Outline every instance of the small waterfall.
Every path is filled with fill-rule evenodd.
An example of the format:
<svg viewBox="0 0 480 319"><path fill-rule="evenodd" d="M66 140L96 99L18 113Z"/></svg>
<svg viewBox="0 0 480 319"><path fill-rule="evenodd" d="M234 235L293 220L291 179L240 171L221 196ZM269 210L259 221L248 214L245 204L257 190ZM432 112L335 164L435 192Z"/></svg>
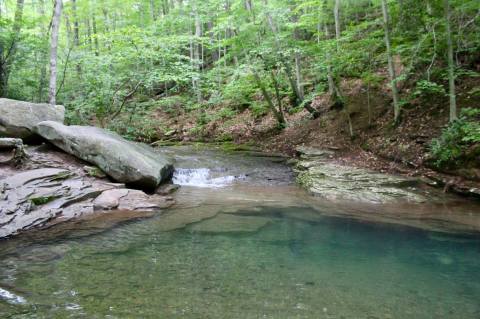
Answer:
<svg viewBox="0 0 480 319"><path fill-rule="evenodd" d="M219 176L215 177L210 169L206 168L198 168L196 169L176 169L173 176L173 183L180 185L211 188L224 187L232 183L236 180L245 178L245 175L239 176L234 176L230 175L224 176Z"/></svg>
<svg viewBox="0 0 480 319"><path fill-rule="evenodd" d="M11 304L25 304L27 303L26 299L20 296L14 294L4 289L0 288L0 300L3 300Z"/></svg>

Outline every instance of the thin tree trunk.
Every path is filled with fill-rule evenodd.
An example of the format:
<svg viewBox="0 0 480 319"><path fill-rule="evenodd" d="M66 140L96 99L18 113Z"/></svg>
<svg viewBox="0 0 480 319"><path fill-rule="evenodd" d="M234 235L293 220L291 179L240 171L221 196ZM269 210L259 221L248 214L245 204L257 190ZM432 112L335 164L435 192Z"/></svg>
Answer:
<svg viewBox="0 0 480 319"><path fill-rule="evenodd" d="M395 123L399 123L400 112L399 99L395 70L393 62L391 46L390 40L389 21L388 9L387 5L386 0L382 0L382 10L384 21L384 25L385 41L387 52L388 68L390 79L393 99L394 109L394 119Z"/></svg>
<svg viewBox="0 0 480 319"><path fill-rule="evenodd" d="M155 7L154 0L150 0L150 7L152 19L154 21L156 21L157 17L156 16L156 11Z"/></svg>
<svg viewBox="0 0 480 319"><path fill-rule="evenodd" d="M50 57L50 75L49 94L49 98L48 100L49 104L56 105L56 99L57 63L58 36L59 36L60 21L62 8L62 0L56 0L54 7L54 14L52 22L51 44Z"/></svg>
<svg viewBox="0 0 480 319"><path fill-rule="evenodd" d="M198 73L198 77L195 80L195 87L197 98L197 103L201 103L203 99L201 90L200 86L201 66L201 48L200 39L202 35L202 31L200 18L196 4L193 9L194 18L195 22L195 40L193 44L194 61L196 69Z"/></svg>
<svg viewBox="0 0 480 319"><path fill-rule="evenodd" d="M252 68L252 72L256 83L260 89L266 101L268 106L273 113L277 121L280 126L284 126L285 124L285 120L282 114L276 109L271 97L260 77L258 73Z"/></svg>
<svg viewBox="0 0 480 319"><path fill-rule="evenodd" d="M372 124L372 111L371 104L370 87L370 83L368 83L367 86L367 102L368 120L368 125L371 126Z"/></svg>
<svg viewBox="0 0 480 319"><path fill-rule="evenodd" d="M76 0L71 0L72 7L73 29L73 40L76 50L78 50L80 45L79 24L77 12ZM81 75L81 66L80 62L76 62L76 69L78 77L82 76Z"/></svg>
<svg viewBox="0 0 480 319"><path fill-rule="evenodd" d="M285 125L286 122L285 119L283 111L282 99L281 98L279 84L275 74L273 70L271 72L272 83L273 82L278 106L279 120L279 124L281 125Z"/></svg>
<svg viewBox="0 0 480 319"><path fill-rule="evenodd" d="M46 87L47 66L48 52L48 47L44 47L46 48L42 48L40 59L41 66L40 73L40 77L38 89L38 93L37 102L44 102L44 90ZM40 0L38 10L42 20L43 37L46 39L49 33L48 28L43 21L45 14L45 5L44 0Z"/></svg>
<svg viewBox="0 0 480 319"><path fill-rule="evenodd" d="M450 7L449 0L444 0L444 5L446 24L446 30L448 57L448 68L449 86L450 108L450 121L454 121L457 117L456 95L455 90L456 90L455 85L455 76L454 72L455 66L453 56L453 47L451 31L451 11Z"/></svg>
<svg viewBox="0 0 480 319"><path fill-rule="evenodd" d="M94 39L95 53L96 56L99 56L99 43L97 33L97 27L95 15L95 10L94 13L92 15L92 26Z"/></svg>
<svg viewBox="0 0 480 319"><path fill-rule="evenodd" d="M336 43L337 47L337 51L339 51L339 43L341 31L340 30L340 12L341 0L335 0L334 15L335 25Z"/></svg>
<svg viewBox="0 0 480 319"><path fill-rule="evenodd" d="M330 96L334 96L335 93L336 95L336 89L334 80L333 75L331 63L331 53L329 48L326 49L327 70L327 77L329 90L328 92ZM330 37L328 27L326 23L324 25L324 29L325 35L327 39Z"/></svg>
<svg viewBox="0 0 480 319"><path fill-rule="evenodd" d="M303 101L304 99L304 92L302 75L301 66L301 54L297 48L295 51L294 57L295 63L296 85L297 87L300 100ZM293 36L294 40L299 41L300 39L299 32L297 27L295 27L293 31ZM297 23L298 22L298 18L296 14L294 12L293 17L293 23Z"/></svg>

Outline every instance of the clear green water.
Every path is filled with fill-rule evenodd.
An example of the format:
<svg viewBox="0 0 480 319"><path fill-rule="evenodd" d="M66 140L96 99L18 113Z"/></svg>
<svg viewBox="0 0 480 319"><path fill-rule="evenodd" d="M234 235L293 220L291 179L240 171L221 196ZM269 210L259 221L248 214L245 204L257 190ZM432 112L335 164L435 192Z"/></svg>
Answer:
<svg viewBox="0 0 480 319"><path fill-rule="evenodd" d="M270 207L259 210L237 212L241 216L251 213L270 217L270 223L254 232L220 234L194 231L195 224L173 231L161 231L162 216L127 223L103 232L80 237L56 238L33 243L24 241L0 243L0 287L26 299L24 304L0 298L0 318L465 318L480 318L480 238L451 237L405 227L367 223L345 219L324 217L314 222L300 221L295 215L309 213L309 209L297 207L281 208Z"/></svg>
<svg viewBox="0 0 480 319"><path fill-rule="evenodd" d="M480 222L478 204L456 203L449 205L405 205L362 207L355 203L349 203L348 207L315 199L292 184L292 173L284 164L271 158L242 156L205 149L173 148L164 150L177 158L177 179L186 183L175 195L178 205L165 214L112 226L120 214L103 215L106 220L70 225L65 232L55 229L0 242L0 318L281 318L351 318L355 319L422 318L480 319L480 236L472 235ZM435 233L420 229L453 230L456 236Z"/></svg>

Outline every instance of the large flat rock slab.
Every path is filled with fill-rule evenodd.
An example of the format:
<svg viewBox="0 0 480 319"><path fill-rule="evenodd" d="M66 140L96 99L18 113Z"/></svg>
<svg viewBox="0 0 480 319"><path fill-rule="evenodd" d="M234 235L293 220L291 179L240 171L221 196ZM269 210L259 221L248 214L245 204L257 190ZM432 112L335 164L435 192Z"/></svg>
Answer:
<svg viewBox="0 0 480 319"><path fill-rule="evenodd" d="M380 173L336 163L331 158L333 153L329 151L310 149L304 150L297 150L301 156L296 166L296 170L298 174L297 181L312 194L333 201L346 201L384 204L398 202L407 202L422 203L431 199L418 189L419 184L418 180L401 176Z"/></svg>
<svg viewBox="0 0 480 319"><path fill-rule="evenodd" d="M62 105L39 104L2 98L0 98L0 137L27 138L34 136L33 128L39 123L45 121L54 121L64 123L65 109Z"/></svg>
<svg viewBox="0 0 480 319"><path fill-rule="evenodd" d="M79 176L66 169L58 168L39 168L18 173L0 180L0 238L12 236L31 229L42 227L48 227L69 221L87 217L97 212L103 212L113 210L118 210L126 212L160 212L163 208L170 207L173 203L169 198L158 195L148 195L141 191L124 188L124 185L96 179Z"/></svg>
<svg viewBox="0 0 480 319"><path fill-rule="evenodd" d="M138 188L152 190L162 183L170 179L173 172L173 166L170 160L165 156L157 153L149 146L131 142L124 139L116 134L100 128L85 126L66 126L60 123L51 121L47 121L38 124L34 130L45 139L64 151L97 166L114 180Z"/></svg>

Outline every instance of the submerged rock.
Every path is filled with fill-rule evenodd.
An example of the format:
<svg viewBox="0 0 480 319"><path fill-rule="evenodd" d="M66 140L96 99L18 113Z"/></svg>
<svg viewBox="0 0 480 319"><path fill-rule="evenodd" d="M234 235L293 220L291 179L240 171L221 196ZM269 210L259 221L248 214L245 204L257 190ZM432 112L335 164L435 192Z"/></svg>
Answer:
<svg viewBox="0 0 480 319"><path fill-rule="evenodd" d="M241 233L256 232L267 225L272 222L272 219L264 217L242 216L235 215L229 214L219 214L213 218L205 220L191 227L192 232L211 233Z"/></svg>
<svg viewBox="0 0 480 319"><path fill-rule="evenodd" d="M403 177L375 172L365 169L357 168L335 163L329 160L332 152L319 150L317 151L309 149L308 152L301 152L300 160L296 165L296 170L298 174L297 181L309 191L313 194L331 200L364 202L371 203L388 203L401 201L410 202L424 202L428 199L414 188L419 184L417 180Z"/></svg>
<svg viewBox="0 0 480 319"><path fill-rule="evenodd" d="M34 134L33 129L37 124L43 121L54 121L63 123L65 110L63 106L59 105L41 104L20 101L2 98L0 98L0 137L5 137L26 138L30 137Z"/></svg>
<svg viewBox="0 0 480 319"><path fill-rule="evenodd" d="M164 156L157 153L149 146L130 142L116 134L99 128L86 126L66 126L57 122L47 121L41 123L36 126L35 131L45 139L66 152L95 165L116 181L144 189L152 190L162 183L170 179L173 172L173 166L169 159Z"/></svg>

